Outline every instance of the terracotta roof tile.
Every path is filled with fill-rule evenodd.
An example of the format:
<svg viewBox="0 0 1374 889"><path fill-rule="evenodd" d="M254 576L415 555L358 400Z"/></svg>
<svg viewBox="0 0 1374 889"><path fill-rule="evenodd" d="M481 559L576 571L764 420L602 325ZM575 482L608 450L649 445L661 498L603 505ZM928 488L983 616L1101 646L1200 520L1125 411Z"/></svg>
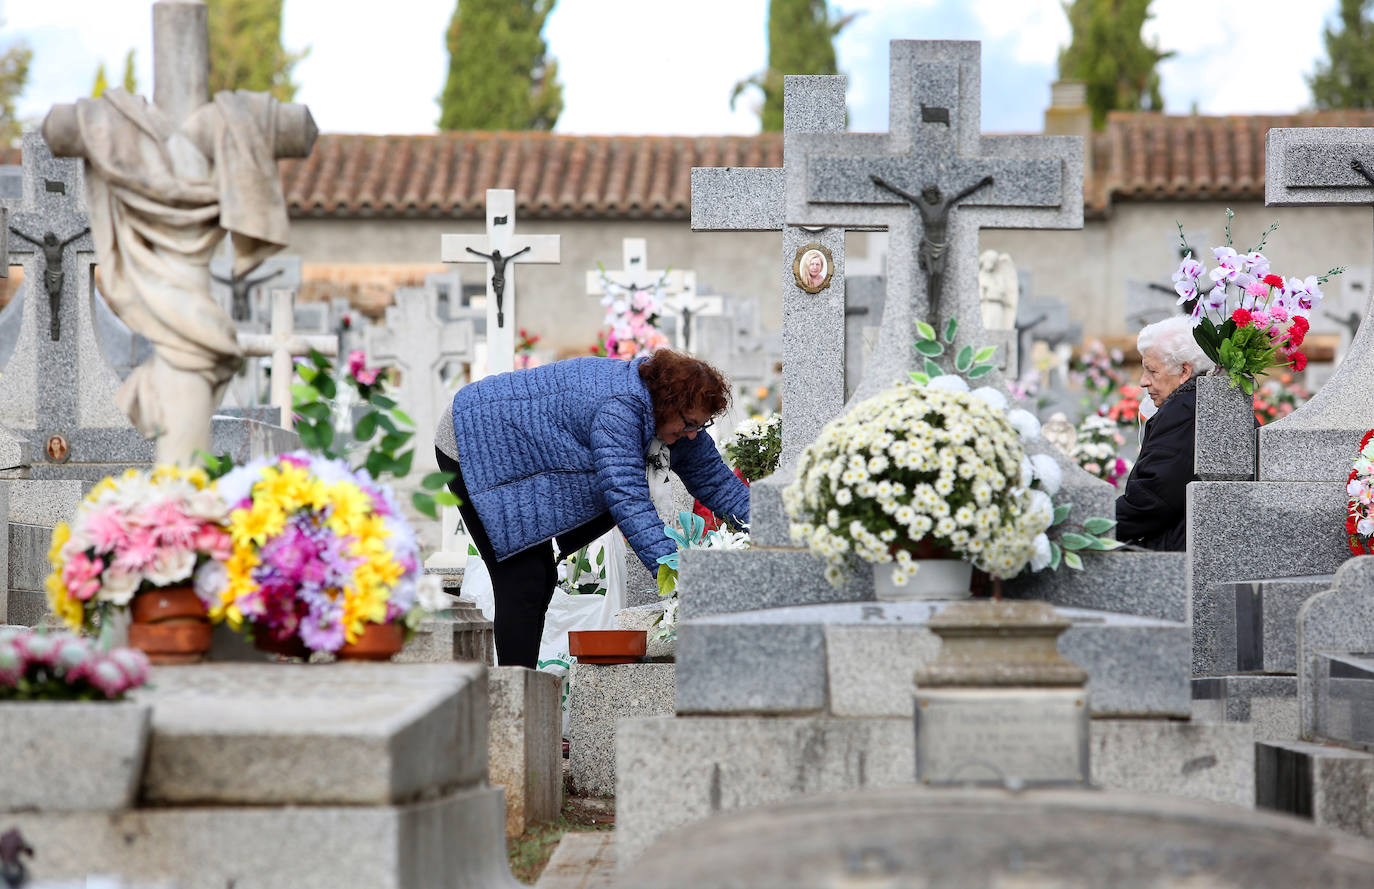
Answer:
<svg viewBox="0 0 1374 889"><path fill-rule="evenodd" d="M516 188L520 216L528 218L687 219L690 213L690 169L695 166L781 166L782 135L730 136L579 136L525 132L453 132L428 135L321 135L311 157L280 162L284 193L293 216L483 217L486 188ZM1093 135L1093 162L1083 191L1087 215L1101 218L1119 201L1263 200L1265 136L1270 127L1337 126L1374 127L1374 111L1337 111L1281 115L1210 117L1117 112L1109 115L1106 129ZM19 148L0 148L0 164L19 164Z"/></svg>

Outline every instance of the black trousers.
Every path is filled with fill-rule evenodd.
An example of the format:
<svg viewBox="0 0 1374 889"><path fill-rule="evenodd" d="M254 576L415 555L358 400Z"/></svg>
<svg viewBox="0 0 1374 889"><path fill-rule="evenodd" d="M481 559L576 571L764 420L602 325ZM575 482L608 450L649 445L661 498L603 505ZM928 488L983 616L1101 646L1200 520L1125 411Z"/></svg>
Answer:
<svg viewBox="0 0 1374 889"><path fill-rule="evenodd" d="M459 462L435 449L440 471L456 473L448 488L462 501L459 510L467 531L487 567L492 582L495 606L494 632L498 663L536 668L546 613L556 585L556 565L552 542L547 540L498 561L492 548L487 532L473 506L463 478ZM565 555L581 548L615 527L615 522L608 511L588 522L556 537L559 549Z"/></svg>

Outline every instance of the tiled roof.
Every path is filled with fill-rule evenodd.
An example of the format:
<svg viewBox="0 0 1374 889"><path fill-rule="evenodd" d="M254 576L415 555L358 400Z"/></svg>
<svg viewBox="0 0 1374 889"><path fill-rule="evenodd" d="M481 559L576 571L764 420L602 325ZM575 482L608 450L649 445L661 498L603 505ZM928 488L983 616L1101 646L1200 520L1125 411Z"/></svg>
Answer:
<svg viewBox="0 0 1374 889"><path fill-rule="evenodd" d="M293 216L346 218L367 217L483 217L486 188L515 188L520 217L540 219L688 219L692 166L781 166L783 141L778 133L749 136L584 136L519 132L454 132L429 135L321 135L310 158L280 161L284 191ZM1374 111L1339 111L1281 115L1214 117L1127 112L1111 113L1106 129L1093 135L1093 163L1083 190L1087 215L1101 217L1118 201L1263 200L1265 134L1270 127L1351 126L1374 127ZM0 163L19 163L18 148L0 149Z"/></svg>
<svg viewBox="0 0 1374 889"><path fill-rule="evenodd" d="M1133 112L1109 113L1106 129L1093 135L1093 169L1085 185L1085 208L1091 213L1105 213L1111 203L1123 200L1167 201L1180 200L1263 200L1266 133L1273 127L1374 127L1374 111L1332 111L1281 115L1207 117L1198 115L1179 116Z"/></svg>

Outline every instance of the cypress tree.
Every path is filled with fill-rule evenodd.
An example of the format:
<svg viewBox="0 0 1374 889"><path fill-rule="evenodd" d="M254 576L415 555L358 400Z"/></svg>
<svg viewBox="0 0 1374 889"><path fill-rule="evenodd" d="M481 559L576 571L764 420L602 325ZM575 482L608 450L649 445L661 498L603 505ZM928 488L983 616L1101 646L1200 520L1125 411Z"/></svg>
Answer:
<svg viewBox="0 0 1374 889"><path fill-rule="evenodd" d="M450 56L449 71L439 100L441 130L552 130L563 108L562 87L558 80L557 61L551 57L541 33L556 0L459 0L445 37Z"/></svg>

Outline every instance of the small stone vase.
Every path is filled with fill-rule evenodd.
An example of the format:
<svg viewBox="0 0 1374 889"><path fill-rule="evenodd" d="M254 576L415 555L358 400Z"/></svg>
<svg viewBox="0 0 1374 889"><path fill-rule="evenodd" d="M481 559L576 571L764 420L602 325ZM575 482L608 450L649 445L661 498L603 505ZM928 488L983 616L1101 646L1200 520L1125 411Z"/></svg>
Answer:
<svg viewBox="0 0 1374 889"><path fill-rule="evenodd" d="M1232 387L1229 375L1207 375L1196 378L1195 473L1204 481L1242 481L1256 479L1257 435L1252 396L1247 394L1239 387Z"/></svg>
<svg viewBox="0 0 1374 889"><path fill-rule="evenodd" d="M131 623L128 630L129 645L147 653L150 663L157 665L189 664L202 661L211 644L211 627L204 604L191 586L177 586L156 589L136 595L130 603Z"/></svg>

